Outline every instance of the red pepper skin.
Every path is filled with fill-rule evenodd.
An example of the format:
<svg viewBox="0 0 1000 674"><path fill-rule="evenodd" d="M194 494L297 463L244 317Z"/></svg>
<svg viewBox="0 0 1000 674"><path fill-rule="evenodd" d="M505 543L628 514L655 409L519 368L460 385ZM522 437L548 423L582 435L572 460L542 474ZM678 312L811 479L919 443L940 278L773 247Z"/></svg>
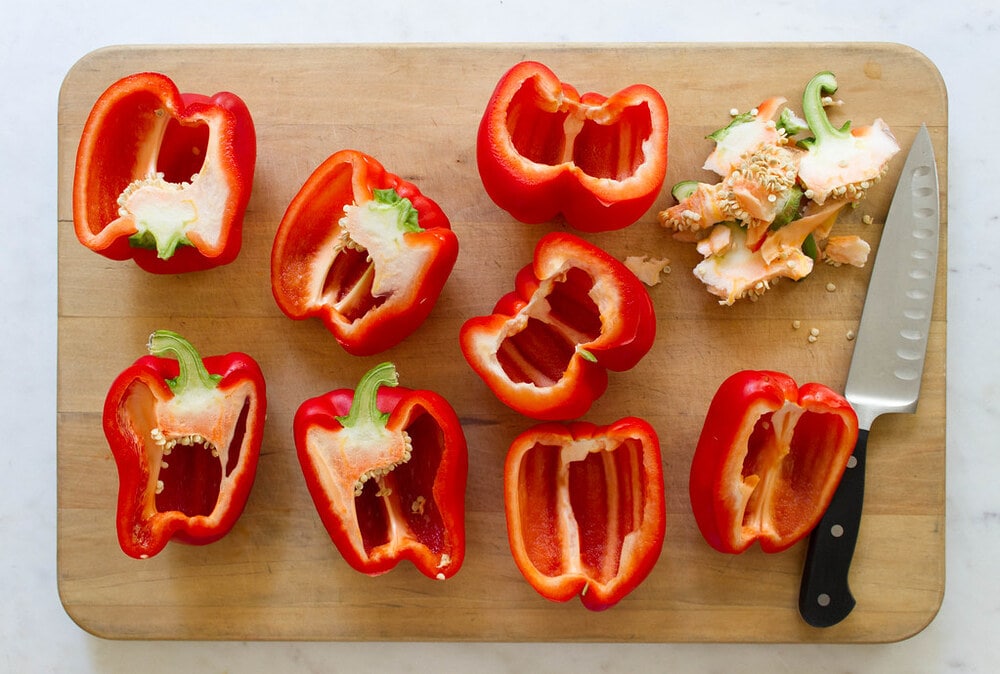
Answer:
<svg viewBox="0 0 1000 674"><path fill-rule="evenodd" d="M517 274L513 291L500 298L490 315L467 319L460 331L461 351L470 365L503 403L527 416L544 421L581 417L608 387L607 370L622 371L633 368L651 348L656 332L655 312L647 290L633 273L608 253L572 234L557 231L543 236L535 248L534 260Z"/></svg>
<svg viewBox="0 0 1000 674"><path fill-rule="evenodd" d="M483 114L477 136L477 163L483 187L496 204L522 223L544 223L562 214L569 226L581 231L593 232L620 229L637 221L655 202L666 176L668 139L668 108L658 92L645 84L634 84L608 97L593 92L582 95L571 85L560 81L550 69L539 62L527 61L515 65L499 80Z"/></svg>
<svg viewBox="0 0 1000 674"><path fill-rule="evenodd" d="M649 423L636 417L626 417L606 427L584 422L539 424L516 437L505 460L504 491L509 544L516 564L527 581L544 597L561 603L579 595L584 607L597 611L612 607L639 585L650 574L662 551L666 519L662 463L658 436Z"/></svg>
<svg viewBox="0 0 1000 674"><path fill-rule="evenodd" d="M158 554L171 539L190 544L208 544L225 536L243 512L255 478L266 412L266 385L260 368L251 357L240 352L200 359L191 345L174 333L159 331L150 338L151 353L174 353L177 357L143 356L118 376L109 389L103 411L103 428L116 463L119 479L116 526L120 548L132 558L144 559Z"/></svg>
<svg viewBox="0 0 1000 674"><path fill-rule="evenodd" d="M256 136L252 118L244 102L233 93L221 92L211 96L180 93L174 82L163 74L146 72L130 75L112 84L97 100L85 124L77 153L73 191L73 215L76 235L83 245L112 260L133 259L139 267L151 273L170 274L204 270L232 262L240 252L244 214L250 197L256 161ZM159 233L155 242L142 223L150 223L152 232L169 226L173 234ZM152 179L159 172L163 181Z"/></svg>
<svg viewBox="0 0 1000 674"><path fill-rule="evenodd" d="M368 373L355 390L339 389L304 401L293 419L295 444L305 481L324 526L346 562L357 571L373 576L388 572L404 559L410 560L427 577L442 580L457 574L465 558L465 495L468 467L467 446L459 419L447 401L435 392L398 387L394 365L385 362ZM409 439L410 449L404 449L406 435Z"/></svg>
<svg viewBox="0 0 1000 674"><path fill-rule="evenodd" d="M355 150L342 150L330 156L312 173L288 207L275 236L271 260L272 293L280 309L291 318L299 320L318 316L346 351L357 356L372 355L393 347L415 331L429 316L451 272L458 255L458 241L443 210L413 184L389 172L374 158ZM375 202L376 190L393 190L416 209L420 231L398 231L390 227L369 228L365 233L347 227L344 209L362 210ZM348 236L361 252L338 245L338 237Z"/></svg>
<svg viewBox="0 0 1000 674"><path fill-rule="evenodd" d="M691 466L689 489L694 516L705 540L715 549L727 553L741 553L758 540L763 551L770 553L785 550L809 534L825 512L846 468L858 435L858 418L847 400L822 384L808 383L799 387L790 376L779 372L746 370L735 373L723 382L711 402Z"/></svg>

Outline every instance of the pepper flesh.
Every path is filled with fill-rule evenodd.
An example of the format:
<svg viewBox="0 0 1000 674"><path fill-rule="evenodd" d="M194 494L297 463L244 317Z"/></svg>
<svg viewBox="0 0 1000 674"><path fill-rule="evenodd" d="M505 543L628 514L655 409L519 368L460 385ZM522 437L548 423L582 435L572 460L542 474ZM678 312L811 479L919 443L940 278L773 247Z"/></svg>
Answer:
<svg viewBox="0 0 1000 674"><path fill-rule="evenodd" d="M675 238L696 242L705 259L694 268L694 274L722 304L731 305L740 298L757 299L779 279L801 280L813 270L813 261L821 259L832 264L865 265L870 247L857 236L830 238L830 230L845 206L856 205L886 172L889 161L899 148L887 125L879 118L872 126L850 129L850 122L838 129L833 127L826 112L824 93L836 91L836 79L826 70L815 75L806 86L802 98L805 120L782 106L788 101L782 97L771 97L748 112L735 115L728 125L708 136L717 144L703 166L723 177L717 184L682 181L671 191L679 203L658 213L660 224L675 231ZM814 135L792 143L793 135L810 130Z"/></svg>
<svg viewBox="0 0 1000 674"><path fill-rule="evenodd" d="M733 374L722 383L711 402L691 465L689 486L690 498L696 522L705 540L719 552L741 553L756 541L768 553L784 551L809 534L824 514L847 466L858 435L857 416L847 400L822 384L808 383L799 387L790 376L779 372L746 370Z"/></svg>
<svg viewBox="0 0 1000 674"><path fill-rule="evenodd" d="M185 543L206 544L220 539L231 529L243 511L255 478L266 411L266 390L263 375L255 361L241 352L201 359L191 344L174 332L160 330L151 334L149 352L120 374L110 388L104 405L103 427L117 466L119 478L116 526L120 548L131 557L143 559L158 554L172 538Z"/></svg>
<svg viewBox="0 0 1000 674"><path fill-rule="evenodd" d="M516 276L514 290L499 299L491 314L467 319L460 331L461 349L468 363L503 403L523 414L541 420L569 419L583 415L608 387L607 370L622 371L633 368L651 348L656 332L655 312L647 290L630 269L601 249L570 233L554 232L542 237L535 248L533 264L526 265Z"/></svg>
<svg viewBox="0 0 1000 674"><path fill-rule="evenodd" d="M665 505L661 455L658 437L651 425L636 417L626 417L606 427L584 422L539 424L518 436L511 445L505 462L504 481L505 509L510 547L517 567L536 591L550 600L564 602L578 595L586 608L602 611L618 603L648 576L661 553L665 530Z"/></svg>
<svg viewBox="0 0 1000 674"><path fill-rule="evenodd" d="M822 102L824 93L834 94L838 87L835 75L825 70L813 77L807 85L803 95L803 114L814 136L799 142L807 151L800 162L799 178L805 187L807 197L821 205L829 198L840 198L854 203L863 198L867 190L886 174L889 161L900 149L890 129L880 117L869 126L851 128L849 121L838 129L830 121Z"/></svg>
<svg viewBox="0 0 1000 674"><path fill-rule="evenodd" d="M477 164L484 188L493 201L519 221L533 224L549 221L561 214L572 228L592 232L619 229L636 222L656 200L667 170L668 109L659 93L648 85L634 84L608 97L593 92L582 95L571 85L560 81L550 69L539 62L525 61L513 66L499 81L484 111L477 137Z"/></svg>
<svg viewBox="0 0 1000 674"><path fill-rule="evenodd" d="M244 214L250 197L256 160L256 137L252 118L243 100L226 91L210 96L180 92L172 80L163 74L146 72L127 76L112 84L97 100L85 123L76 158L73 194L73 213L76 236L86 247L113 260L133 259L145 271L167 274L203 270L233 262L241 249Z"/></svg>
<svg viewBox="0 0 1000 674"><path fill-rule="evenodd" d="M410 335L429 317L458 257L458 241L443 210L413 184L389 172L375 159L355 150L342 150L330 156L312 173L288 207L275 235L271 258L271 289L277 305L288 317L299 320L318 316L346 351L354 355L369 355L385 351Z"/></svg>
<svg viewBox="0 0 1000 674"><path fill-rule="evenodd" d="M304 478L321 520L345 561L356 570L374 576L391 570L403 559L409 560L427 577L444 580L460 570L465 555L464 504L468 465L466 441L457 415L444 398L432 391L400 388L394 364L383 362L364 375L356 390L339 389L303 402L294 419L294 438Z"/></svg>

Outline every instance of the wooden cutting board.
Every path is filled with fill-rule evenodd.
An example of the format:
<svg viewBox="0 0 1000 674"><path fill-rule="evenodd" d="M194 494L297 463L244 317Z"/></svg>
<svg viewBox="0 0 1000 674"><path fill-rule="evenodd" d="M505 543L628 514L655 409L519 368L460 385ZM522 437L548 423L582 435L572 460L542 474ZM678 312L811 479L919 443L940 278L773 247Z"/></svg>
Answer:
<svg viewBox="0 0 1000 674"><path fill-rule="evenodd" d="M870 269L820 267L802 283L781 283L757 302L721 307L690 273L699 258L692 245L675 241L656 224L656 212L672 204L668 187L680 179L710 177L699 169L712 144L704 136L727 121L730 108L748 109L770 95L785 95L798 111L803 85L819 70L834 70L845 106L833 114L865 125L881 115L892 128L904 151L863 206L842 216L836 231L861 234L875 246L905 154L921 122L929 126L939 161L942 213L947 213L947 106L945 85L933 63L907 47L889 44L758 44L112 47L88 54L68 72L59 98L58 583L63 606L82 628L106 638L338 640L876 642L905 639L929 624L942 602L945 573L945 417L946 255L942 253L919 413L879 418L871 432L864 520L851 577L858 608L838 626L824 630L807 627L796 610L804 543L780 554L723 555L707 547L696 529L686 493L690 460L709 401L723 379L740 368L769 368L842 390L853 346L845 335L858 325ZM619 605L601 614L543 599L518 574L507 545L502 504L502 461L512 437L533 423L502 406L464 363L456 338L464 319L490 311L543 233L562 226L517 224L487 198L479 182L474 155L476 128L488 97L502 72L521 59L538 59L581 90L608 94L637 81L659 89L670 108L670 166L662 197L640 222L624 230L586 237L621 258L638 253L670 258L672 272L650 290L658 316L657 344L636 369L612 376L609 390L585 418L600 424L637 414L656 426L663 444L668 516L664 553L649 578ZM143 70L166 72L184 92L238 92L255 115L259 162L240 257L226 268L184 276L154 277L129 262L113 263L83 248L72 233L71 192L75 151L85 118L100 92L120 76ZM451 401L463 421L470 450L466 562L458 576L445 582L429 581L408 564L375 579L354 572L340 558L315 513L295 457L290 421L304 398L356 383L362 373L384 358L397 362L403 386L436 390ZM205 354L242 350L257 358L268 378L269 414L257 481L242 519L224 540L206 547L172 544L152 560L134 561L118 550L113 522L118 477L99 422L104 397L113 377L143 353L147 335L158 327L180 331ZM317 321L293 322L280 313L270 294L268 267L273 234L288 203L317 164L342 147L363 150L419 186L448 212L462 245L457 265L430 320L403 344L375 358L349 357ZM811 327L821 330L815 344L806 339Z"/></svg>

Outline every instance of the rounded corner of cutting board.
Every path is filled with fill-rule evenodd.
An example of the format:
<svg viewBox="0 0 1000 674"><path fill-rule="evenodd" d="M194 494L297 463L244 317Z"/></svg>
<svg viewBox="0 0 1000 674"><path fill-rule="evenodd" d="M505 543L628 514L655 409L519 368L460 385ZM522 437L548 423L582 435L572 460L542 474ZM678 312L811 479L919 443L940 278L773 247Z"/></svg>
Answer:
<svg viewBox="0 0 1000 674"><path fill-rule="evenodd" d="M67 617L80 629L86 633L98 639L108 640L122 638L113 631L109 631L105 625L96 624L92 616L82 605L78 605L66 599L64 593L64 581L60 578L57 582L57 590L62 608Z"/></svg>

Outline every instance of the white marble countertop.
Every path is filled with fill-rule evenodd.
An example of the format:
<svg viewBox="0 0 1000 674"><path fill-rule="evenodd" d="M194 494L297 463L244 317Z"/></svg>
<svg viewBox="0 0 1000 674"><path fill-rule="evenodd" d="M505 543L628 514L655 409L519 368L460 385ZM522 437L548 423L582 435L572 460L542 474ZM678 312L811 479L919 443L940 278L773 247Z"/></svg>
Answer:
<svg viewBox="0 0 1000 674"><path fill-rule="evenodd" d="M0 671L119 672L146 671L467 671L625 671L629 670L802 672L880 671L895 672L993 672L1000 657L1000 585L997 574L1000 543L999 361L993 344L999 324L991 293L998 288L993 246L1000 246L1000 215L990 163L1000 150L993 117L1000 108L1000 11L991 0L878 2L843 0L833 3L774 3L551 0L445 0L424 3L390 0L380 3L233 0L169 5L102 0L87 3L41 0L4 12L0 32L0 218L7 233L0 248L2 283L2 429L5 441L0 449L0 625L4 637ZM926 54L943 74L950 100L947 416L947 576L943 607L928 628L901 643L867 646L661 644L633 645L390 643L250 643L120 642L97 639L77 627L64 612L57 593L55 486L56 332L56 122L58 89L69 68L89 51L112 44L401 42L473 42L663 42L886 41L906 44Z"/></svg>

